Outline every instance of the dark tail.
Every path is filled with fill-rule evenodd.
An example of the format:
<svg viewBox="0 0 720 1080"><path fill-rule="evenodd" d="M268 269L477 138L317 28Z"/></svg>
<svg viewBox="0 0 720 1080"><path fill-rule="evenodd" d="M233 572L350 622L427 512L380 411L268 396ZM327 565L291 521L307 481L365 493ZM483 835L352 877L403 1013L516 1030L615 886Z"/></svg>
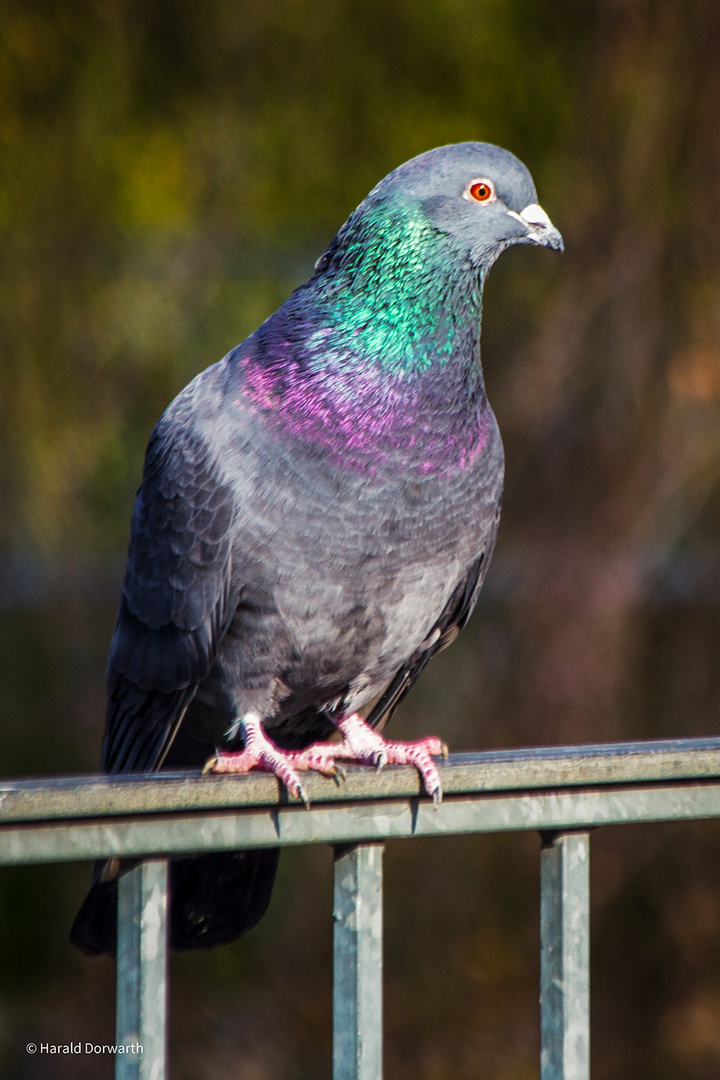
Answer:
<svg viewBox="0 0 720 1080"><path fill-rule="evenodd" d="M172 860L170 879L170 945L177 949L208 948L230 943L257 924L268 908L278 864L279 848L238 852L207 854ZM97 881L93 884L74 921L70 935L72 943L89 955L117 952L117 880Z"/></svg>

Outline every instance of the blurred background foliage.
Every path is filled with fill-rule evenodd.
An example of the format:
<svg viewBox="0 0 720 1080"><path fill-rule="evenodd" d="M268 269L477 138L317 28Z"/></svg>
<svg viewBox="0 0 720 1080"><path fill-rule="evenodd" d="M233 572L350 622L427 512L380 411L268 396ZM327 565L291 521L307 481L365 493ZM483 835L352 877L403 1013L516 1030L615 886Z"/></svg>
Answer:
<svg viewBox="0 0 720 1080"><path fill-rule="evenodd" d="M148 432L164 407L189 379L251 332L306 275L342 221L380 177L407 158L440 143L479 138L508 146L532 168L542 203L566 236L566 256L522 249L503 257L487 285L483 339L487 383L508 452L508 482L497 552L477 614L456 645L431 665L393 725L399 735L439 730L456 749L715 733L720 701L720 13L716 0L343 0L97 0L0 0L0 774L14 777L96 769L104 710L103 669L119 593L130 512ZM537 1076L538 838L519 836L390 844L387 857L387 1077L431 1080ZM720 1071L720 827L701 824L599 832L593 844L594 1077L708 1080ZM287 853L270 915L235 947L173 959L172 1074L177 1080L330 1076L330 855L322 850ZM4 1077L110 1077L111 1061L27 1057L25 1042L113 1041L113 965L74 954L66 930L86 884L86 867L3 871L0 877L0 1060Z"/></svg>

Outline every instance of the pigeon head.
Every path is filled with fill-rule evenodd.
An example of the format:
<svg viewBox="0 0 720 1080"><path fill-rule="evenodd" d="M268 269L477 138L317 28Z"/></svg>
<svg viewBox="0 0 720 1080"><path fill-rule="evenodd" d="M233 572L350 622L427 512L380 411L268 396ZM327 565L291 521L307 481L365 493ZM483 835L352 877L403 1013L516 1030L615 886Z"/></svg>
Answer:
<svg viewBox="0 0 720 1080"><path fill-rule="evenodd" d="M562 237L539 204L530 172L513 154L489 143L468 142L433 149L401 165L379 182L348 219L316 266L319 276L329 276L334 285L372 299L374 306L390 303L397 307L397 297L412 308L411 298L422 293L428 302L445 306L447 289L440 283L446 281L457 299L482 285L487 272L502 251L514 244L532 244L563 250Z"/></svg>
<svg viewBox="0 0 720 1080"><path fill-rule="evenodd" d="M405 465L413 459L418 469L433 472L451 462L471 462L481 451L487 434L479 339L484 279L501 251L514 244L534 244L562 250L562 238L540 206L530 172L513 154L488 144L470 142L434 149L400 166L378 183L348 219L316 264L315 272L246 343L243 361L249 399L303 441L331 450L342 462L371 468L398 455Z"/></svg>
<svg viewBox="0 0 720 1080"><path fill-rule="evenodd" d="M408 161L382 180L357 210L375 215L383 210L392 219L403 213L417 222L426 222L433 229L449 237L457 253L481 269L487 269L504 249L513 244L532 244L563 250L562 237L538 203L536 190L528 169L511 153L491 144L474 141L437 148Z"/></svg>

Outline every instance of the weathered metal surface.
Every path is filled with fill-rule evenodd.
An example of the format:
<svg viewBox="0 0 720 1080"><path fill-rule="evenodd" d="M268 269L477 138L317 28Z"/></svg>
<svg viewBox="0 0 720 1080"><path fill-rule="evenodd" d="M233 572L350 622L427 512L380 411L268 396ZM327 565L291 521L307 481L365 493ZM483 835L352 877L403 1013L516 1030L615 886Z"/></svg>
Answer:
<svg viewBox="0 0 720 1080"><path fill-rule="evenodd" d="M541 1080L590 1080L590 1038L589 925L590 903L589 876L589 833L560 833L547 838L541 852L541 963L540 986L541 1026Z"/></svg>
<svg viewBox="0 0 720 1080"><path fill-rule="evenodd" d="M333 945L334 949L333 1014L333 1080L382 1080L382 865L383 845L375 843L336 848L334 867Z"/></svg>
<svg viewBox="0 0 720 1080"><path fill-rule="evenodd" d="M455 754L439 766L446 795L548 788L720 777L720 738L710 738L586 746L493 751L470 754ZM0 823L194 810L201 811L287 804L287 797L275 778L258 772L247 776L204 776L190 772L148 776L102 777L89 776L0 782ZM417 771L409 767L390 767L377 774L372 768L349 767L345 782L338 783L311 772L303 781L312 803L342 802L375 798L402 798L421 794Z"/></svg>
<svg viewBox="0 0 720 1080"><path fill-rule="evenodd" d="M656 783L644 785L612 785L564 790L446 797L437 810L428 799L379 799L313 806L253 807L235 811L127 816L105 820L76 820L65 822L0 826L0 864L21 864L87 859L113 855L133 857L166 855L201 850L223 850L318 843L350 843L391 838L532 829L546 831L635 822L676 821L720 817L720 781L697 783Z"/></svg>
<svg viewBox="0 0 720 1080"><path fill-rule="evenodd" d="M355 846L337 855L335 891L335 1080L381 1080L381 841L392 838L533 829L543 832L584 832L597 825L720 818L720 738L453 755L441 768L445 799L437 809L420 792L415 769L351 769L341 786L314 774L306 778L313 809L289 802L274 778L259 774L247 777L202 777L190 773L137 777L83 777L0 783L0 864L26 864L109 857L152 859L126 873L120 881L118 972L118 1044L142 1046L142 1053L118 1055L116 1076L122 1080L165 1080L167 856L190 852L326 843ZM542 1080L587 1080L589 1043L587 835L562 836L543 851Z"/></svg>
<svg viewBox="0 0 720 1080"><path fill-rule="evenodd" d="M164 1080L166 1075L167 955L167 862L163 860L145 861L122 875L119 880L118 911L117 1002L116 1043L126 1049L116 1054L116 1080Z"/></svg>

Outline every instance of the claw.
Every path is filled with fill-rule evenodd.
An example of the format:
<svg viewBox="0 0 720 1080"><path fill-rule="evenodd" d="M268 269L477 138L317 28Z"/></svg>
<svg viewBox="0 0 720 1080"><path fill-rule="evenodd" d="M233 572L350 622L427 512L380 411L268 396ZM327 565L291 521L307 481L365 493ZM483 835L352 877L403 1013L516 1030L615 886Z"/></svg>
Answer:
<svg viewBox="0 0 720 1080"><path fill-rule="evenodd" d="M273 773L285 786L289 794L309 806L309 799L294 768L297 755L282 751L270 741L263 730L259 716L249 712L243 718L241 724L245 746L241 752L224 753L218 750L205 764L203 773L211 772L237 774L245 774L255 769Z"/></svg>
<svg viewBox="0 0 720 1080"><path fill-rule="evenodd" d="M338 769L336 765L319 767L313 770L328 778L333 778L336 776Z"/></svg>
<svg viewBox="0 0 720 1080"><path fill-rule="evenodd" d="M219 752L218 749L205 763L202 770L202 776L206 775L213 771L218 763L219 757Z"/></svg>
<svg viewBox="0 0 720 1080"><path fill-rule="evenodd" d="M342 743L329 742L316 744L302 751L282 751L269 740L262 727L261 718L252 712L242 718L239 727L242 731L245 747L241 752L224 753L219 750L204 764L203 773L247 773L255 769L270 771L284 784L290 796L310 807L310 800L300 781L299 772L312 770L334 779L336 783L346 779L346 772L337 759L350 760L372 765L378 773L388 765L413 765L418 771L425 791L431 798L435 808L440 804L442 797L441 780L432 757L448 758L448 749L445 743L433 736L407 743L386 740L376 732L358 715L354 714L339 722L338 726L344 738Z"/></svg>
<svg viewBox="0 0 720 1080"><path fill-rule="evenodd" d="M297 798L303 802L305 808L309 809L311 806L311 802L304 789L300 783L298 783L296 791L292 792L295 796Z"/></svg>
<svg viewBox="0 0 720 1080"><path fill-rule="evenodd" d="M405 743L386 740L371 728L359 715L354 714L341 721L338 725L345 739L337 752L343 757L374 765L377 773L388 764L413 764L420 774L425 791L431 796L435 805L439 804L442 794L440 777L432 758L436 756L447 757L448 747L434 735L414 742Z"/></svg>
<svg viewBox="0 0 720 1080"><path fill-rule="evenodd" d="M286 778L282 778L289 795L304 804L306 808L310 808L310 801L305 790L300 782L293 783L289 776Z"/></svg>

